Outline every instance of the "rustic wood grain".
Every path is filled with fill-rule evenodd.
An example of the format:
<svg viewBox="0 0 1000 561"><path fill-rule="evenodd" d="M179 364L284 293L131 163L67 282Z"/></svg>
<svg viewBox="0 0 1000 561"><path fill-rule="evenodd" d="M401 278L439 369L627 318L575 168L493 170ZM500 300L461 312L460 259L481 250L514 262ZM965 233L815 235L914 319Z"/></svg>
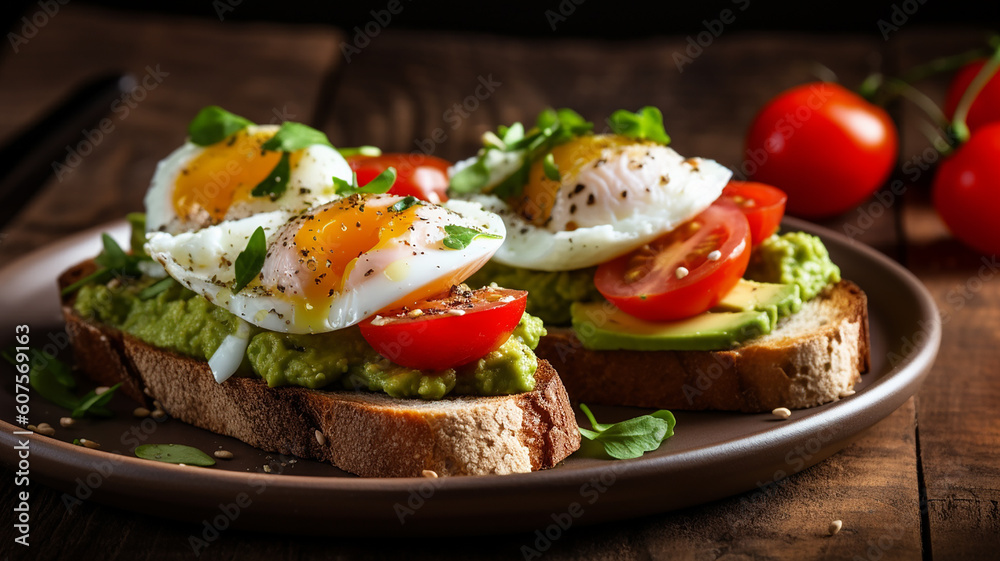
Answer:
<svg viewBox="0 0 1000 561"><path fill-rule="evenodd" d="M18 108L0 121L0 133L12 130L87 73L76 67L98 68L106 60L141 72L146 64L174 65L176 82L165 81L65 183L53 182L25 214L8 229L8 241L0 247L3 260L78 228L115 217L138 205L155 161L179 142L190 114L206 103L221 103L263 122L270 107L295 103L296 119L316 113L329 116L322 124L337 145L378 144L389 150L412 151L424 146L451 160L473 154L481 132L512 120L532 118L544 105L572 106L596 121L617 108L656 104L663 108L678 151L715 158L734 167L742 162L742 136L757 107L781 89L809 80L813 60L828 64L847 83L857 83L869 68L870 55L884 50L880 41L857 37L725 34L679 73L672 55L685 49L686 38L617 42L525 40L385 31L346 65L331 31L145 19L67 8L21 54L0 62L0 106ZM680 512L572 530L545 554L545 559L799 559L812 558L913 559L921 555L920 516L914 431L915 409L911 401L838 455L779 484L763 495L748 494ZM191 559L187 538L199 525L172 522L88 503L68 514L55 491L34 487L35 533L60 540L38 540L29 558L56 559L71 551L77 558ZM467 558L478 552L486 559L518 558L532 535L421 541L294 538L228 531L200 557L225 559L378 558ZM938 519L959 510L945 508L947 488L984 493L997 481L986 466L988 437L974 446L979 477L961 473L961 460L946 460L949 450L965 454L964 443L948 445L943 428L934 455L923 441L923 464L940 462ZM444 113L476 92L479 76L502 83L459 123ZM859 239L891 250L898 242L893 214L881 215ZM936 422L958 428L949 411L965 405L958 385L949 393L921 399L921 413L928 398L947 402ZM0 486L0 543L11 544L9 517L12 487ZM323 100L317 101L326 68L341 63L341 75ZM981 513L962 520L989 524L988 501L970 504ZM979 409L999 401L980 383ZM832 519L843 519L845 529L835 537L824 536ZM828 223L837 229L857 219L849 214ZM439 127L447 139L420 145ZM945 536L958 530L938 520L936 528ZM45 65L58 64L62 74L51 76ZM969 346L988 344L971 332ZM7 87L13 80L36 92ZM981 302L985 315L996 303ZM171 52L159 42L171 38ZM932 43L935 35L914 38Z"/></svg>
<svg viewBox="0 0 1000 561"><path fill-rule="evenodd" d="M162 81L146 80L151 89L138 92L119 111L109 106L110 134L92 133L92 152L80 159L78 166L68 166L59 178L53 177L16 221L10 224L0 246L0 263L86 227L121 218L129 211L142 210L142 200L157 162L184 141L187 124L200 108L216 103L258 122L279 122L285 118L309 121L323 80L341 60L334 55L340 36L335 30L306 27L294 28L130 15L68 5L15 54L9 52L0 65L0 136L8 135L34 120L81 82L97 74L115 71L132 72L141 82L153 69ZM86 145L78 152L86 155Z"/></svg>
<svg viewBox="0 0 1000 561"><path fill-rule="evenodd" d="M940 309L943 332L941 349L934 368L917 400L920 451L927 504L928 536L934 559L995 559L1000 544L1000 466L996 446L1000 439L1000 422L996 412L1000 397L996 366L1000 360L1000 322L996 313L1000 306L1000 269L996 264L997 256L982 256L953 239L929 202L929 187L934 167L922 172L917 163L936 163L930 144L915 126L904 130L902 149L905 161L911 161L910 190L905 194L903 222L907 239L907 265L929 288ZM988 32L936 33L934 41L921 41L919 36L903 36L896 45L903 65L917 64L943 54L958 53L984 44ZM943 101L950 74L921 82L919 87L937 101ZM911 123L923 117L913 106L906 106L905 117Z"/></svg>

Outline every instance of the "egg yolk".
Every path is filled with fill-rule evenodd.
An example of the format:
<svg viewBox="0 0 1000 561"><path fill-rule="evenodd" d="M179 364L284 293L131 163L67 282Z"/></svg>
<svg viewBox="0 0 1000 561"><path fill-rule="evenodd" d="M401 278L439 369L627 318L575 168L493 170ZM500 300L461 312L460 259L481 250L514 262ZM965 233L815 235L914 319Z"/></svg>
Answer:
<svg viewBox="0 0 1000 561"><path fill-rule="evenodd" d="M178 176L173 191L173 205L177 216L185 220L192 220L206 212L213 224L221 222L234 203L252 200L251 191L268 176L281 159L281 151L263 150L263 144L274 135L274 131L252 132L244 129L221 142L205 147L204 151L184 167ZM294 170L303 152L298 150L290 155L290 169Z"/></svg>
<svg viewBox="0 0 1000 561"><path fill-rule="evenodd" d="M559 190L567 178L575 177L585 166L597 163L605 149L635 144L635 140L619 135L589 135L576 138L552 149L553 159L563 180L556 181L546 177L541 159L534 163L529 171L528 180L524 187L522 194L511 201L512 207L528 221L539 227L546 226Z"/></svg>
<svg viewBox="0 0 1000 561"><path fill-rule="evenodd" d="M340 291L362 254L380 249L412 227L418 219L416 205L402 211L391 210L390 204L381 202L372 204L356 198L351 198L317 212L306 219L295 236L295 249L299 255L299 262L307 269L298 273L308 277L308 282L303 283L303 294L308 302L329 298Z"/></svg>

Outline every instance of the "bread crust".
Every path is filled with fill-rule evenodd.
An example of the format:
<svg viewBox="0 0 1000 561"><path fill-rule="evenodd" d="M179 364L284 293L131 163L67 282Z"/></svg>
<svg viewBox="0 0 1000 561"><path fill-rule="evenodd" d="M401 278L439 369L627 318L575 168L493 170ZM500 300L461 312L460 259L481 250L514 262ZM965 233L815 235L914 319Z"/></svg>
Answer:
<svg viewBox="0 0 1000 561"><path fill-rule="evenodd" d="M870 350L866 294L856 285L846 279L831 287L777 327L772 333L731 350L723 351L592 351L583 348L571 329L551 328L535 352L556 366L573 401L578 402L686 410L727 410L749 412L770 411L777 407L806 408L836 400L850 392L862 373L868 371Z"/></svg>
<svg viewBox="0 0 1000 561"><path fill-rule="evenodd" d="M557 373L547 361L539 360L534 391L519 394L493 397L451 397L440 400L400 399L365 391L326 391L295 387L270 388L262 379L233 377L221 384L215 381L207 363L151 346L114 328L81 318L68 299L62 307L78 368L103 386L121 382L123 394L146 404L154 396L171 416L193 425L241 440L263 450L331 462L343 470L367 477L414 477L429 469L440 475L479 475L524 472L553 467L579 447L580 437L570 401ZM88 273L93 264L84 263L66 272L60 279L61 287Z"/></svg>

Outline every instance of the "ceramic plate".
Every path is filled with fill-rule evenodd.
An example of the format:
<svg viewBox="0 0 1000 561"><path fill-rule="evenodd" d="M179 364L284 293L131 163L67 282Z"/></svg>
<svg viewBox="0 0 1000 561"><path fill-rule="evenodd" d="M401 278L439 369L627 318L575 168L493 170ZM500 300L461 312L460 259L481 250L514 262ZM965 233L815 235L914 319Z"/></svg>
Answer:
<svg viewBox="0 0 1000 561"><path fill-rule="evenodd" d="M159 422L132 417L133 402L117 396L111 405L118 413L112 420L82 421L70 428L59 428L57 420L68 413L32 395L30 423L48 422L58 429L55 437L15 435L15 391L11 367L4 363L0 393L0 448L4 465L12 468L18 462L14 447L20 439L29 439L31 478L65 492L65 502L93 500L123 508L198 523L209 519L215 526L327 535L421 535L546 530L553 532L568 521L587 524L672 510L758 489L765 494L770 484L823 460L902 405L918 388L931 366L941 338L936 306L921 284L907 271L878 252L835 233L801 221L785 219L785 227L820 234L845 276L862 287L869 297L872 367L850 398L797 413L784 422L766 414L677 412L677 434L657 450L635 460L613 461L574 456L555 469L527 474L433 479L370 479L354 477L326 464L268 453L174 420ZM122 222L85 232L25 257L0 271L0 333L11 342L16 324L29 325L32 345L56 350L69 361L54 280L65 267L96 254L100 248L99 232L106 231L125 243L128 229ZM224 447L236 456L211 468L177 466L134 458L130 451L142 442L185 443L210 452ZM595 412L601 421L627 419L645 411L633 408L597 407ZM102 443L101 451L70 444L80 436Z"/></svg>

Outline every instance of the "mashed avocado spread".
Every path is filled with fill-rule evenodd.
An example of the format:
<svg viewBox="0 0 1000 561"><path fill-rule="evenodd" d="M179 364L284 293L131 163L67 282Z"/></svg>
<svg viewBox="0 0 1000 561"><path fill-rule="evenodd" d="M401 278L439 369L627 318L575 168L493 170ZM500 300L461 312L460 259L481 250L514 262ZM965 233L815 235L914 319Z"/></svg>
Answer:
<svg viewBox="0 0 1000 561"><path fill-rule="evenodd" d="M477 288L494 282L503 287L529 291L526 312L539 318L546 324L557 325L569 325L571 321L570 306L575 302L590 302L604 300L592 282L596 267L568 271L550 272L538 271L511 267L490 261L466 282L470 287Z"/></svg>
<svg viewBox="0 0 1000 561"><path fill-rule="evenodd" d="M840 281L840 270L830 259L828 252L820 238L803 232L792 232L781 235L773 235L764 241L755 249L745 275L748 279L763 282L799 285L801 300L806 301L815 297L828 285Z"/></svg>
<svg viewBox="0 0 1000 561"><path fill-rule="evenodd" d="M512 335L501 347L475 362L453 369L437 372L418 371L396 365L383 358L366 343L357 326L323 334L299 335L257 330L251 338L245 359L237 375L262 377L271 387L289 385L318 389L365 389L384 392L394 397L419 397L425 399L439 399L449 394L478 395L499 395L525 392L534 389L537 362L533 350L545 330L540 319L525 314ZM152 298L142 300L139 292L156 280L144 277L126 286L113 289L103 284L85 285L78 292L74 308L81 315L115 327L157 347L171 350L197 359L209 360L226 336L236 332L239 320L227 311L210 303L204 298L176 284Z"/></svg>

